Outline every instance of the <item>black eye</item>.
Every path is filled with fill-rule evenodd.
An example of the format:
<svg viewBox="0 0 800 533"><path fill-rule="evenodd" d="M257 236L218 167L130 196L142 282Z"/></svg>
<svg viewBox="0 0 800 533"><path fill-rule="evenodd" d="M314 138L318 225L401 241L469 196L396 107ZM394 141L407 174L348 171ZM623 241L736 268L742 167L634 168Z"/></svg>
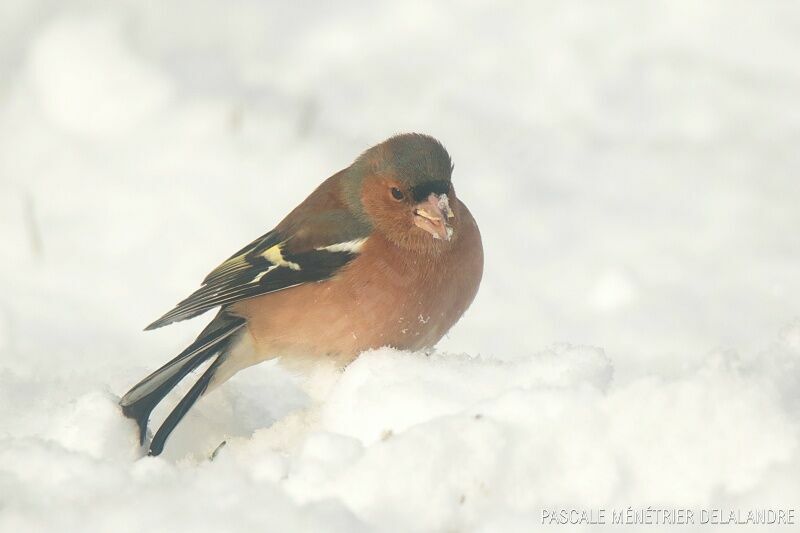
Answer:
<svg viewBox="0 0 800 533"><path fill-rule="evenodd" d="M394 199L399 201L403 200L405 196L403 192L399 189L395 187L391 188L391 193Z"/></svg>

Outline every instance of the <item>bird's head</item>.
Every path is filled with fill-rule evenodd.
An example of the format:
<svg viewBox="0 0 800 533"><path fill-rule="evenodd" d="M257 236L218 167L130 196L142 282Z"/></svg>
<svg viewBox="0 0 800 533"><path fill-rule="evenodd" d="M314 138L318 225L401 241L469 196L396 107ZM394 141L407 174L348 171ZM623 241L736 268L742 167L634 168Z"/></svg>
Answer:
<svg viewBox="0 0 800 533"><path fill-rule="evenodd" d="M345 186L348 203L356 214L367 219L377 231L381 232L390 240L405 248L435 250L449 247L453 239L457 238L459 208L451 181L453 166L446 150L435 138L420 134L401 134L393 137L367 150L354 163L350 169L350 178Z"/></svg>

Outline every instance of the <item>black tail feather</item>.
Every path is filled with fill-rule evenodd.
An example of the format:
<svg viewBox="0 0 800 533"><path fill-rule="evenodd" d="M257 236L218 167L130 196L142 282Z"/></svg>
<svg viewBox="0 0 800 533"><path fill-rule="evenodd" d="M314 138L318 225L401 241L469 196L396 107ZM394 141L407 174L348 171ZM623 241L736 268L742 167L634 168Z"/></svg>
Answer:
<svg viewBox="0 0 800 533"><path fill-rule="evenodd" d="M220 365L224 361L226 354L222 353L217 358L206 370L199 379L166 418L155 434L150 444L148 455L153 456L157 456L162 452L167 439L171 433L189 410L199 398L207 388Z"/></svg>
<svg viewBox="0 0 800 533"><path fill-rule="evenodd" d="M174 373L151 391L130 403L125 403L126 395L120 403L124 415L135 420L139 428L140 445L144 443L146 436L148 422L150 414L165 396L186 376L209 358L214 355L216 346L212 346L203 350L198 351L191 356L183 353L155 372L157 373L178 362L183 358L187 360L182 365L175 367ZM147 377L143 382L152 378L155 373Z"/></svg>
<svg viewBox="0 0 800 533"><path fill-rule="evenodd" d="M143 444L146 438L147 426L150 414L161 401L180 381L204 362L226 348L232 335L245 324L244 319L227 315L221 313L205 328L194 342L177 356L141 381L127 392L120 401L124 415L135 420L139 429L140 444Z"/></svg>

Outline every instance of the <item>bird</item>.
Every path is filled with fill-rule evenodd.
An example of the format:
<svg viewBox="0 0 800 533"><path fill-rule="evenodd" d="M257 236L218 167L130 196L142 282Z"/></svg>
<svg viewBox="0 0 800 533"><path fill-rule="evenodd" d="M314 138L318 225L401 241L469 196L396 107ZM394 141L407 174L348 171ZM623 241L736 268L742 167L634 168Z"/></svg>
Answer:
<svg viewBox="0 0 800 533"><path fill-rule="evenodd" d="M323 181L313 192L270 231L240 249L208 274L198 289L144 329L150 330L195 317L218 307L218 313L187 348L131 388L119 401L123 414L136 421L140 445L145 446L150 414L175 386L204 363L212 361L162 422L147 446L147 455L156 456L162 452L170 434L198 399L248 366L276 358L292 367L327 362L343 368L364 351L386 346L409 351L432 348L463 315L477 294L483 273L484 257L480 230L468 208L456 195L451 178L454 167L446 149L437 139L421 133L402 133L367 149L350 165Z"/></svg>

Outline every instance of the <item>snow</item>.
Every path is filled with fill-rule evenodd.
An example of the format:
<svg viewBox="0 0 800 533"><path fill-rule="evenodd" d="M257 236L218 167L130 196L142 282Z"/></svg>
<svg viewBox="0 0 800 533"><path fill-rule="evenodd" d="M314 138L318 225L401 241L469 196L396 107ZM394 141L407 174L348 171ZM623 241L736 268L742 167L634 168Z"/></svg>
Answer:
<svg viewBox="0 0 800 533"><path fill-rule="evenodd" d="M540 527L543 509L732 509L791 508L800 498L800 208L800 30L800 8L780 1L635 3L541 2L455 4L171 1L162 3L29 0L7 0L0 4L0 529L6 531L422 531L529 531ZM406 353L386 348L364 354L342 373L323 366L302 377L269 363L247 370L198 403L157 458L141 457L133 425L115 406L120 394L183 347L201 329L204 318L145 334L140 329L192 290L219 261L275 224L323 178L346 166L361 150L399 131L423 131L441 138L454 158L456 187L482 227L486 254L486 275L474 306L432 353ZM601 526L567 525L551 529L597 531Z"/></svg>
<svg viewBox="0 0 800 533"><path fill-rule="evenodd" d="M119 20L103 18L77 18L62 17L43 29L30 50L29 66L34 90L48 117L69 132L89 136L100 136L128 130L144 117L158 111L168 97L168 83L128 49L121 40Z"/></svg>

